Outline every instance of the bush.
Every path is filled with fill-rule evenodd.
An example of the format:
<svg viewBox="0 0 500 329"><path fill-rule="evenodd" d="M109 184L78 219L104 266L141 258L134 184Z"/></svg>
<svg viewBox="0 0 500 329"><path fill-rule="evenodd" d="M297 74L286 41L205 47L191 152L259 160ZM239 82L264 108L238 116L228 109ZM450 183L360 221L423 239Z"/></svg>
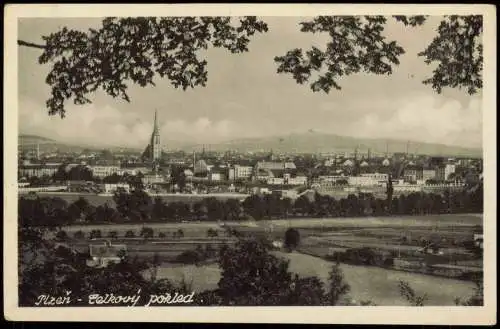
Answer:
<svg viewBox="0 0 500 329"><path fill-rule="evenodd" d="M159 238L166 238L166 234L164 232L160 232L158 235Z"/></svg>
<svg viewBox="0 0 500 329"><path fill-rule="evenodd" d="M74 238L77 239L84 239L85 237L85 235L83 231L79 230L80 231L76 231L74 234Z"/></svg>
<svg viewBox="0 0 500 329"><path fill-rule="evenodd" d="M218 236L218 232L214 229L210 228L209 230L208 228L207 235L209 237L216 237Z"/></svg>
<svg viewBox="0 0 500 329"><path fill-rule="evenodd" d="M202 260L202 255L201 255L195 250L187 250L178 255L175 259L175 261L180 263L187 264L193 264L197 263Z"/></svg>
<svg viewBox="0 0 500 329"><path fill-rule="evenodd" d="M296 249L300 242L300 236L299 232L295 229L293 228L289 228L285 233L285 239L284 244L286 249L289 251Z"/></svg>
<svg viewBox="0 0 500 329"><path fill-rule="evenodd" d="M68 237L68 235L66 231L62 230L56 233L56 239L60 241L63 241L67 239Z"/></svg>
<svg viewBox="0 0 500 329"><path fill-rule="evenodd" d="M108 233L108 237L112 239L116 239L118 236L118 235L117 231L111 231Z"/></svg>
<svg viewBox="0 0 500 329"><path fill-rule="evenodd" d="M131 238L135 237L135 235L134 231L130 230L126 232L125 235L126 238Z"/></svg>
<svg viewBox="0 0 500 329"><path fill-rule="evenodd" d="M102 232L99 230L92 230L90 233L90 239L102 238Z"/></svg>
<svg viewBox="0 0 500 329"><path fill-rule="evenodd" d="M184 237L184 233L182 229L179 229L177 232L177 237L181 238Z"/></svg>
<svg viewBox="0 0 500 329"><path fill-rule="evenodd" d="M152 238L154 235L154 230L152 228L148 227L143 227L140 234L143 238Z"/></svg>

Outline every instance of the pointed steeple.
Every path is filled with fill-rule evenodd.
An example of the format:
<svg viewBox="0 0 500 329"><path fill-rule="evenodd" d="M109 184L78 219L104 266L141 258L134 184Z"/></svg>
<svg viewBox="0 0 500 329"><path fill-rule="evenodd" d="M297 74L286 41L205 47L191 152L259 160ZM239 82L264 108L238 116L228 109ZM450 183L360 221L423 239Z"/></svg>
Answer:
<svg viewBox="0 0 500 329"><path fill-rule="evenodd" d="M157 116L157 110L155 110L154 121L154 130L153 130L155 134L158 133L158 129Z"/></svg>

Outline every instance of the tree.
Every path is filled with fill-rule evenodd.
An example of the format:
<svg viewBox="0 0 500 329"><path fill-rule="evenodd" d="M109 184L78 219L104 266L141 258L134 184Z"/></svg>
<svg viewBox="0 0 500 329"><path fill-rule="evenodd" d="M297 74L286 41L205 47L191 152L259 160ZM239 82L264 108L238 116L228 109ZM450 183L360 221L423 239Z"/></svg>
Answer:
<svg viewBox="0 0 500 329"><path fill-rule="evenodd" d="M198 58L199 52L209 47L224 48L233 53L247 52L250 39L254 34L268 31L267 24L253 16L238 17L237 24L232 17L130 17L124 18L110 17L104 18L100 27L86 31L71 30L66 27L43 38L45 44L37 44L18 39L18 45L42 50L39 60L40 64L53 64L45 80L52 91L46 103L49 115L65 116L65 104L69 99L78 105L92 103L88 96L99 89L110 95L130 101L127 91L130 82L145 87L154 84L154 77L167 77L174 87L185 89L207 84L207 62ZM386 40L383 34L389 16L319 16L300 23L302 33L328 33L331 39L322 50L316 46L305 52L300 47L289 51L284 55L275 57L278 73L291 74L296 83L305 84L317 73L310 85L311 90L329 92L332 88L340 89L339 80L343 77L363 71L372 74L391 74L405 50L393 40ZM438 29L438 34L427 48L418 54L429 64L438 63L431 77L423 81L439 93L444 87L465 88L471 94L477 93L482 87L483 49L481 38L483 28L482 15L459 16L453 15L444 17ZM396 20L407 26L415 27L425 23L426 16L393 16Z"/></svg>
<svg viewBox="0 0 500 329"><path fill-rule="evenodd" d="M425 303L428 298L426 294L422 295L417 295L417 294L414 289L410 286L408 282L400 280L398 286L399 284L400 293L409 303L412 306L424 306Z"/></svg>
<svg viewBox="0 0 500 329"><path fill-rule="evenodd" d="M300 242L300 236L299 231L293 228L289 228L285 233L285 239L284 244L286 249L289 251L296 249Z"/></svg>
<svg viewBox="0 0 500 329"><path fill-rule="evenodd" d="M220 263L219 265L222 270L221 278L218 284L219 294L221 298L223 305L245 305L249 306L264 305L279 305L283 304L287 292L290 286L292 279L291 275L288 271L288 262L278 258L268 253L264 246L255 241L251 240L247 241L241 241L233 248L226 247L221 250Z"/></svg>
<svg viewBox="0 0 500 329"><path fill-rule="evenodd" d="M259 195L252 195L248 197L243 201L243 207L246 213L253 217L254 219L259 220L263 218L265 214L265 207L264 203L262 199Z"/></svg>
<svg viewBox="0 0 500 329"><path fill-rule="evenodd" d="M152 228L148 227L143 227L139 235L145 239L152 238L154 235L154 230Z"/></svg>
<svg viewBox="0 0 500 329"><path fill-rule="evenodd" d="M294 206L295 212L299 212L300 213L304 216L308 214L310 214L312 207L311 208L311 203L308 197L304 195L301 195L300 197L295 200Z"/></svg>
<svg viewBox="0 0 500 329"><path fill-rule="evenodd" d="M143 86L154 85L153 79L156 75L168 78L174 87L186 89L201 85L205 87L207 80L206 61L198 58L199 51L210 47L225 48L233 53L247 52L251 36L258 32L267 32L267 25L253 16L239 18L239 23L234 27L232 17L129 17L125 18L109 17L103 19L101 27L83 32L64 27L59 31L43 37L44 45L37 45L19 40L17 44L44 49L38 60L40 64L53 64L46 80L51 89L51 95L47 102L49 114L65 116L65 101L72 99L75 104L87 104L92 101L87 96L99 89L114 97L119 97L129 102L127 91L129 82Z"/></svg>
<svg viewBox="0 0 500 329"><path fill-rule="evenodd" d="M309 33L327 32L331 38L324 50L314 47L304 53L302 49L298 48L288 51L285 55L275 57L275 61L278 65L277 73L290 74L297 83L304 84L312 78L313 73L317 73L316 78L309 85L314 92L322 91L328 93L332 88L340 90L338 82L342 77L363 71L374 74L392 74L394 66L399 65L399 57L406 52L396 41L387 41L383 34L388 17L384 16L320 16L300 23L302 32ZM424 84L431 84L433 89L440 93L443 87L464 88L472 95L482 88L483 50L480 38L483 26L481 15L461 16L445 16L438 29L438 34L427 48L417 55L425 58L425 64L438 63L438 67L433 71L433 76L423 81ZM424 24L426 16L394 16L396 20L413 27Z"/></svg>
<svg viewBox="0 0 500 329"><path fill-rule="evenodd" d="M79 230L80 231L76 231L74 234L74 238L77 239L84 239L85 237L85 233L84 235L83 231Z"/></svg>
<svg viewBox="0 0 500 329"><path fill-rule="evenodd" d="M333 266L329 274L329 290L327 291L328 301L330 305L338 305L339 301L341 300L342 296L346 295L350 290L350 284L346 283L342 272L338 263Z"/></svg>
<svg viewBox="0 0 500 329"><path fill-rule="evenodd" d="M125 233L125 237L127 238L131 238L135 237L135 235L134 231L130 230L129 230Z"/></svg>

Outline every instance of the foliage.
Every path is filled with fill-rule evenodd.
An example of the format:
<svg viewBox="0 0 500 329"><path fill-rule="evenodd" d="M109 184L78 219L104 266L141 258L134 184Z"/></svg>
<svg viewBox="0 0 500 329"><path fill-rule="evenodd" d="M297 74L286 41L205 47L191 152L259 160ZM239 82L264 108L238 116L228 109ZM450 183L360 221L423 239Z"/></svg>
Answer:
<svg viewBox="0 0 500 329"><path fill-rule="evenodd" d="M211 228L210 227L207 231L207 237L217 237L218 235L217 231Z"/></svg>
<svg viewBox="0 0 500 329"><path fill-rule="evenodd" d="M101 238L102 236L102 232L100 230L96 229L95 229L90 232L89 237L91 239Z"/></svg>
<svg viewBox="0 0 500 329"><path fill-rule="evenodd" d="M271 255L267 251L264 247L255 241L250 240L248 241L241 241L233 248L225 248L221 250L220 262L219 266L222 268L221 278L218 285L222 304L227 305L245 305L249 306L264 305L280 305L284 303L284 293L289 289L292 279L291 275L288 271L288 262Z"/></svg>
<svg viewBox="0 0 500 329"><path fill-rule="evenodd" d="M74 233L74 238L77 239L84 239L85 237L85 235L83 231L79 230Z"/></svg>
<svg viewBox="0 0 500 329"><path fill-rule="evenodd" d="M118 97L130 101L127 92L129 82L143 86L155 85L153 79L155 75L168 78L174 87L184 89L207 85L207 61L199 59L199 52L209 47L224 48L233 53L247 52L251 36L258 32L267 32L267 25L254 17L247 16L238 19L238 24L234 24L235 18L227 17L129 17L125 18L109 17L104 18L101 27L84 32L65 28L44 37L43 53L39 57L39 64L53 63L45 82L51 87L51 95L47 102L48 114L65 116L65 101L72 99L75 104L86 104L91 102L88 95L100 89L113 97Z"/></svg>
<svg viewBox="0 0 500 329"><path fill-rule="evenodd" d="M116 239L118 236L118 235L117 231L111 231L108 233L108 237L112 239Z"/></svg>
<svg viewBox="0 0 500 329"><path fill-rule="evenodd" d="M68 237L68 235L66 231L62 230L61 230L56 233L56 239L60 241L63 241L67 239Z"/></svg>
<svg viewBox="0 0 500 329"><path fill-rule="evenodd" d="M483 63L483 49L482 40L483 20L481 15L460 16L452 15L444 18L441 22L438 28L438 34L424 51L420 52L419 55L425 58L425 63L429 65L435 62L438 64L431 77L422 82L431 86L440 94L443 87L460 88L465 88L470 95L474 94L481 90L483 85L482 79Z"/></svg>
<svg viewBox="0 0 500 329"><path fill-rule="evenodd" d="M425 303L427 299L428 299L427 294L422 295L418 295L408 282L400 280L398 284L400 291L401 296L405 297L405 298L409 303L412 306L424 306Z"/></svg>
<svg viewBox="0 0 500 329"><path fill-rule="evenodd" d="M135 237L135 235L134 231L130 230L129 230L125 233L125 237L127 238L131 238Z"/></svg>
<svg viewBox="0 0 500 329"><path fill-rule="evenodd" d="M148 227L143 227L140 233L140 236L146 239L148 238L152 238L154 235L154 230L152 228Z"/></svg>
<svg viewBox="0 0 500 329"><path fill-rule="evenodd" d="M311 83L310 87L314 92L321 91L328 92L333 88L340 90L341 88L337 81L342 77L363 71L368 73L379 74L392 74L392 65L399 65L398 57L404 53L404 49L394 41L386 41L382 33L387 20L385 16L318 16L309 21L300 22L302 32L316 33L321 32L328 33L331 38L324 50L314 47L304 53L300 47L289 51L283 56L274 57L278 65L277 73L290 73L296 82L302 84L309 81L314 71L318 72L318 77Z"/></svg>
<svg viewBox="0 0 500 329"><path fill-rule="evenodd" d="M330 285L327 294L330 305L337 305L343 296L347 294L350 290L350 285L346 283L342 272L338 263L333 266L329 274L329 281Z"/></svg>
<svg viewBox="0 0 500 329"><path fill-rule="evenodd" d="M476 286L474 290L474 294L466 300L462 300L458 297L455 301L456 305L461 306L484 306L484 280L482 276L478 277L480 278L475 278L474 282Z"/></svg>
<svg viewBox="0 0 500 329"><path fill-rule="evenodd" d="M339 81L342 77L361 72L381 75L392 74L394 66L399 65L399 57L406 52L395 40L390 41L383 35L388 17L382 16L319 16L307 21L301 22L301 31L307 33L328 33L330 40L322 50L314 46L306 52L299 48L288 51L285 55L275 57L275 61L278 65L277 72L291 75L297 83L303 84L312 80L310 87L315 92L322 91L328 93L332 88L340 90ZM425 58L425 64L439 63L432 76L422 82L431 85L439 94L443 87L464 88L472 95L482 88L483 48L480 38L482 31L482 15L460 16L453 15L444 17L438 29L438 34L427 48L417 55ZM424 24L426 16L394 16L396 20L413 27Z"/></svg>
<svg viewBox="0 0 500 329"><path fill-rule="evenodd" d="M284 242L285 248L289 251L291 251L297 248L300 242L300 234L297 229L292 228L286 229Z"/></svg>

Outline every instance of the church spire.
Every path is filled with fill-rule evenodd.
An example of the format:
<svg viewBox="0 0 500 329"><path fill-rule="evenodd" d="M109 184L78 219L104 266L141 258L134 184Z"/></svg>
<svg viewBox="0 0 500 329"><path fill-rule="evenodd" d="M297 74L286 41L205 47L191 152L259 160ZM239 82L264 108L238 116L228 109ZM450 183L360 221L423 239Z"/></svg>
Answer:
<svg viewBox="0 0 500 329"><path fill-rule="evenodd" d="M154 133L158 133L157 115L157 110L155 110L154 119Z"/></svg>

